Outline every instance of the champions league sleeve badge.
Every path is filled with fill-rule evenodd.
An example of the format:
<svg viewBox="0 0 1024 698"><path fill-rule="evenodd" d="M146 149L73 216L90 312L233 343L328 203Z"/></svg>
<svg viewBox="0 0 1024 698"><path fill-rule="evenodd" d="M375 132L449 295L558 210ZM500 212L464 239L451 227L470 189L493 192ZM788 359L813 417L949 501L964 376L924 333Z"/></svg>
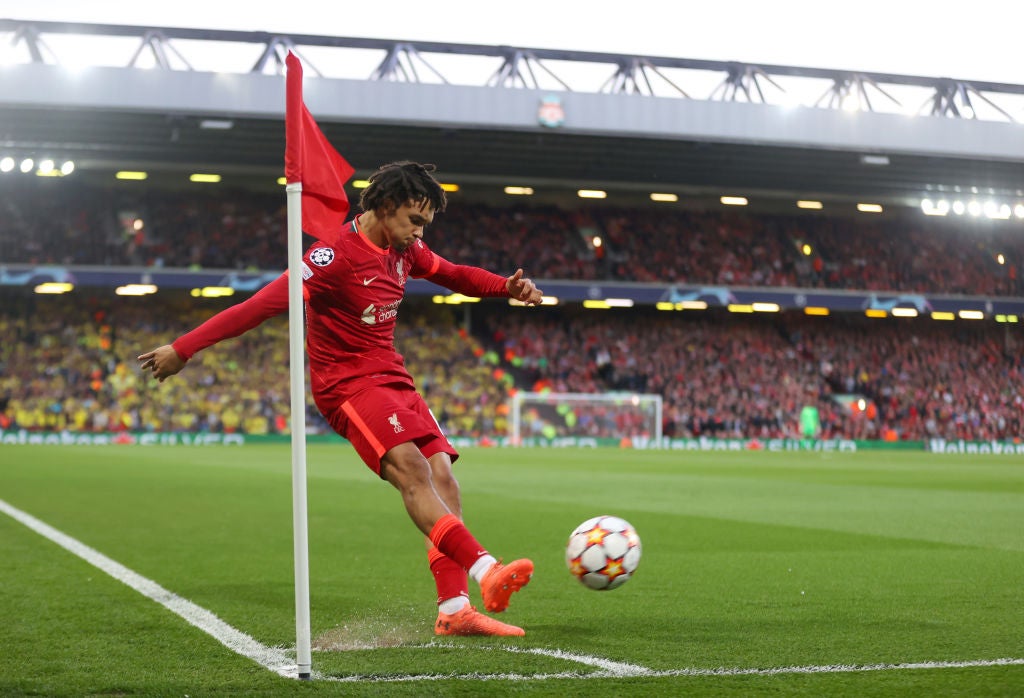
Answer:
<svg viewBox="0 0 1024 698"><path fill-rule="evenodd" d="M335 254L332 248L325 247L313 249L310 253L310 260L315 266L324 267L332 263L335 257Z"/></svg>

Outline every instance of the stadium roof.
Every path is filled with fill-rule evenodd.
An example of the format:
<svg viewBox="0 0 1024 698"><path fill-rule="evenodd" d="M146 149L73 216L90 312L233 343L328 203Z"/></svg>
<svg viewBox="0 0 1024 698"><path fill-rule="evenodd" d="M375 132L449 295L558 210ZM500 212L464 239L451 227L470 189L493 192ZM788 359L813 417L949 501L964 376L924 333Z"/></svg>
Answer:
<svg viewBox="0 0 1024 698"><path fill-rule="evenodd" d="M0 154L74 159L81 169L163 168L173 170L212 168L241 175L280 174L283 157L283 80L276 74L282 50L329 46L378 51L386 56L370 79L317 77L318 69L307 60L306 101L329 139L362 173L393 159L437 162L447 177L471 183L591 185L640 191L705 192L876 200L914 205L924 196L975 194L1019 202L1024 196L1024 126L1013 121L1013 107L997 105L995 94L1012 101L1024 94L1024 86L981 84L945 79L711 62L459 45L412 45L388 41L195 30L0 21L0 32L11 31L27 48L31 60L6 67L0 109ZM131 37L140 43L130 65L71 71L47 61L39 39L48 32L73 32ZM174 68L172 39L263 44L259 59L248 73L213 72ZM455 85L438 72L433 82L412 79L416 61L430 52L492 57L500 63L488 85ZM575 91L555 73L556 89L547 89L535 75L560 61L606 62L614 68L602 93ZM786 77L828 82L832 95L815 105L794 108L766 102L763 91ZM870 96L881 102L897 87L925 91L933 113L919 116L873 111ZM690 99L670 70L721 72L725 77L714 99ZM143 47L153 52L158 70L143 70L134 65ZM654 94L650 79L661 78L675 89L675 96ZM862 107L854 113L837 107L852 95ZM972 118L986 106L999 120Z"/></svg>

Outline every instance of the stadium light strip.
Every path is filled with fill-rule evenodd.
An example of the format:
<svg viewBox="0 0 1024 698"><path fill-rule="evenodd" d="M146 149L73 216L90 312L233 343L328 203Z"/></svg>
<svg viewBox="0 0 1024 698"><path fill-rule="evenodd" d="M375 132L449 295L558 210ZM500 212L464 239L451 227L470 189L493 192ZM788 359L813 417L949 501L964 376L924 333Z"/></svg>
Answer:
<svg viewBox="0 0 1024 698"><path fill-rule="evenodd" d="M73 284L64 282L45 282L34 287L34 292L38 294L61 294L70 292L74 288Z"/></svg>
<svg viewBox="0 0 1024 698"><path fill-rule="evenodd" d="M923 199L920 204L922 211L925 215L936 216L947 216L951 208L949 202L944 199L934 203L931 199Z"/></svg>
<svg viewBox="0 0 1024 698"><path fill-rule="evenodd" d="M234 124L233 120L221 119L204 119L200 121L199 126L201 129L216 130L229 130L233 128Z"/></svg>
<svg viewBox="0 0 1024 698"><path fill-rule="evenodd" d="M891 312L892 316L897 317L918 317L918 311L914 308L910 308L894 307Z"/></svg>
<svg viewBox="0 0 1024 698"><path fill-rule="evenodd" d="M934 320L947 321L951 321L955 319L954 313L945 311L935 311L931 313L931 318Z"/></svg>
<svg viewBox="0 0 1024 698"><path fill-rule="evenodd" d="M468 296L458 293L453 293L448 295L444 295L440 294L432 296L432 302L436 304L449 304L456 305L464 303L475 303L480 302L481 298Z"/></svg>
<svg viewBox="0 0 1024 698"><path fill-rule="evenodd" d="M857 203L857 211L865 213L883 213L883 208L880 204L872 203Z"/></svg>
<svg viewBox="0 0 1024 698"><path fill-rule="evenodd" d="M746 197L732 196L720 196L720 201L723 205L738 206L744 206L748 205L748 200Z"/></svg>
<svg viewBox="0 0 1024 698"><path fill-rule="evenodd" d="M754 312L770 312L772 313L780 311L780 307L777 303L759 302L752 303L752 308Z"/></svg>
<svg viewBox="0 0 1024 698"><path fill-rule="evenodd" d="M884 318L888 316L888 314L885 310L881 309L870 308L865 311L865 316L872 318Z"/></svg>
<svg viewBox="0 0 1024 698"><path fill-rule="evenodd" d="M654 192L649 195L651 200L657 202L677 202L679 199L678 195L670 193L660 193Z"/></svg>
<svg viewBox="0 0 1024 698"><path fill-rule="evenodd" d="M128 180L141 181L147 179L149 173L142 171L119 171L115 173L115 178L119 180Z"/></svg>
<svg viewBox="0 0 1024 698"><path fill-rule="evenodd" d="M503 190L505 194L513 196L529 196L534 194L534 191L532 187L516 186L506 186Z"/></svg>
<svg viewBox="0 0 1024 698"><path fill-rule="evenodd" d="M577 191L577 196L580 198L604 199L607 197L607 193L602 190L595 190L581 189Z"/></svg>
<svg viewBox="0 0 1024 698"><path fill-rule="evenodd" d="M555 306L560 304L560 301L558 297L544 295L542 298L540 305L545 306ZM511 306L527 307L527 304L516 299L509 298L507 303Z"/></svg>
<svg viewBox="0 0 1024 698"><path fill-rule="evenodd" d="M805 315L812 316L826 316L830 315L830 311L827 307L807 306L804 310Z"/></svg>
<svg viewBox="0 0 1024 698"><path fill-rule="evenodd" d="M807 200L799 200L795 203L798 208L812 210L823 210L823 204L821 201Z"/></svg>
<svg viewBox="0 0 1024 698"><path fill-rule="evenodd" d="M235 289L231 287L209 286L210 287L194 288L190 291L190 295L194 297L214 298L231 296L235 294Z"/></svg>
<svg viewBox="0 0 1024 698"><path fill-rule="evenodd" d="M218 183L222 180L221 175L217 174L201 173L194 173L189 176L189 181L197 183Z"/></svg>
<svg viewBox="0 0 1024 698"><path fill-rule="evenodd" d="M744 304L729 304L727 307L728 312L735 313L754 313L754 308L752 305Z"/></svg>
<svg viewBox="0 0 1024 698"><path fill-rule="evenodd" d="M1000 323L1018 323L1019 319L1017 315L1013 314L1008 315L998 314L995 316L995 320Z"/></svg>
<svg viewBox="0 0 1024 698"><path fill-rule="evenodd" d="M974 320L979 320L984 319L985 316L983 311L975 310L959 310L958 315L961 319Z"/></svg>
<svg viewBox="0 0 1024 698"><path fill-rule="evenodd" d="M687 300L678 302L663 301L655 303L655 307L659 310L667 311L672 310L678 311L689 310L707 310L708 304L704 301Z"/></svg>
<svg viewBox="0 0 1024 698"><path fill-rule="evenodd" d="M115 290L115 294L123 296L139 296L152 294L157 292L158 288L156 285L150 284L128 284L117 287Z"/></svg>

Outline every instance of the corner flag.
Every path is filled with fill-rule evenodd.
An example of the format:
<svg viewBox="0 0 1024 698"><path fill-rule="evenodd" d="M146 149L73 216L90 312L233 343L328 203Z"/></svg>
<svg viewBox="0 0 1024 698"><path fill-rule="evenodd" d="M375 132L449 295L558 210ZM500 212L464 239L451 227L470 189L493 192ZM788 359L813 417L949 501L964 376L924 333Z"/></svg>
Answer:
<svg viewBox="0 0 1024 698"><path fill-rule="evenodd" d="M286 132L285 166L287 205L288 251L290 407L293 507L297 679L311 679L311 634L309 586L305 411L306 405L304 322L302 289L303 269L302 231L306 232L321 240L330 242L342 228L350 206L343 186L355 171L330 145L305 106L302 96L302 67L297 57L289 51L287 59L285 128Z"/></svg>
<svg viewBox="0 0 1024 698"><path fill-rule="evenodd" d="M345 184L354 173L354 169L329 143L304 104L302 93L302 62L290 51L286 58L287 73L286 84L286 129L285 174L287 183L302 183L302 227L305 232L321 240L340 230L350 207L344 188Z"/></svg>

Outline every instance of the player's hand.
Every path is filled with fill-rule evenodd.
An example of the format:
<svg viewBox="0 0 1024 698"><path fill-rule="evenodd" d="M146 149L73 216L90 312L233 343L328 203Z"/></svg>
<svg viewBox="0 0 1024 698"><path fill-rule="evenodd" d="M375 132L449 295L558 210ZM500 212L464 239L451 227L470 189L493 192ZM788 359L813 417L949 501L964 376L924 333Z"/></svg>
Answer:
<svg viewBox="0 0 1024 698"><path fill-rule="evenodd" d="M172 345L165 345L137 357L143 371L152 370L154 377L160 382L182 370L186 363L177 353Z"/></svg>
<svg viewBox="0 0 1024 698"><path fill-rule="evenodd" d="M540 303L544 295L529 278L523 278L523 270L520 268L506 280L506 288L511 298L522 302L528 305L536 305Z"/></svg>

